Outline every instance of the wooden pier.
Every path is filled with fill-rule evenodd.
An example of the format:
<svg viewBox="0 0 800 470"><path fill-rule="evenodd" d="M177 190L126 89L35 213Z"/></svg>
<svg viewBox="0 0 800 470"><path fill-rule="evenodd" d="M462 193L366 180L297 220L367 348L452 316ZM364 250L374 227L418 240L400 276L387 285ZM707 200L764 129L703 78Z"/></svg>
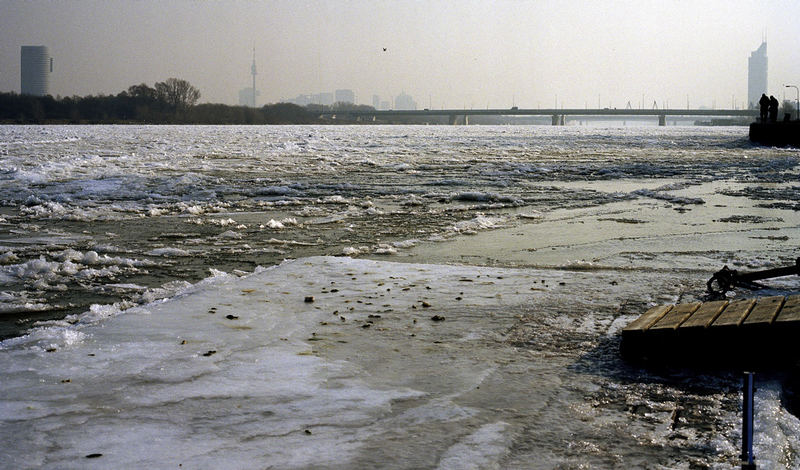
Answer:
<svg viewBox="0 0 800 470"><path fill-rule="evenodd" d="M771 367L795 363L800 356L800 295L765 297L730 301L726 300L657 306L650 309L622 330L622 354L630 360L650 360L680 364L690 363L703 366L731 363L746 365L753 367Z"/></svg>

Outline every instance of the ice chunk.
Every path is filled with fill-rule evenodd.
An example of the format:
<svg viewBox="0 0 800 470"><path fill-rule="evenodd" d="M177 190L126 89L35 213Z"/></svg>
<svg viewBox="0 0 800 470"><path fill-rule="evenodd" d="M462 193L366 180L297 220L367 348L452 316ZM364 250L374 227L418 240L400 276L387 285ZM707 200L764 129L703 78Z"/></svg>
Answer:
<svg viewBox="0 0 800 470"><path fill-rule="evenodd" d="M177 257L191 256L191 254L185 250L179 248L169 247L159 248L151 250L147 254L151 256Z"/></svg>

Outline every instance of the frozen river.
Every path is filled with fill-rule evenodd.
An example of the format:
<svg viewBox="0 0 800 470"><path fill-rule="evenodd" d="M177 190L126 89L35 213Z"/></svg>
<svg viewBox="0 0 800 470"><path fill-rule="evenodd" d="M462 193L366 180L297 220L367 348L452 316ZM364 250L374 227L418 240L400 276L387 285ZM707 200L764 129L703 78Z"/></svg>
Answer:
<svg viewBox="0 0 800 470"><path fill-rule="evenodd" d="M750 146L744 128L398 126L276 127L0 126L0 338L0 439L0 468L108 468L112 467L199 468L729 468L739 463L740 371L651 370L626 364L618 358L618 330L653 304L702 299L706 279L724 264L745 270L793 263L800 235L799 151ZM780 375L762 373L757 398L756 456L763 466L800 467L800 421L782 407ZM773 280L771 294L796 292L798 279Z"/></svg>

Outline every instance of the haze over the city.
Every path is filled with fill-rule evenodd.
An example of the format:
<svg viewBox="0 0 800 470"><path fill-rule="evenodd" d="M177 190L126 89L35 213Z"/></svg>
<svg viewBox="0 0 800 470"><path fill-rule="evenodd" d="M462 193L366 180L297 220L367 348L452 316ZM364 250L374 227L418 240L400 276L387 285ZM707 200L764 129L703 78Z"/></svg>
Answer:
<svg viewBox="0 0 800 470"><path fill-rule="evenodd" d="M794 89L785 89L783 84L800 84L800 6L796 0L620 1L545 0L541 1L256 1L0 0L0 92L20 92L20 45L46 45L55 61L49 93L63 96L117 93L136 83L151 84L173 76L187 80L202 92L201 102L237 104L239 90L251 85L250 66L256 49L258 105L305 94L344 88L354 90L357 103L372 104L372 94L385 99L403 92L412 95L421 107L441 108L570 107L651 107L654 101L672 107L743 107L747 97L747 58L767 37L769 68L769 92L780 98L796 98Z"/></svg>

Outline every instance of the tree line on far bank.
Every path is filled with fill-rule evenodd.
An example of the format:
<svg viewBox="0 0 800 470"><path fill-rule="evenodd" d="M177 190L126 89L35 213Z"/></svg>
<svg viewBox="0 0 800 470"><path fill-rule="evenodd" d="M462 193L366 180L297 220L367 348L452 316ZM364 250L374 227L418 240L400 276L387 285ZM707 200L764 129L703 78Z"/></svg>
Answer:
<svg viewBox="0 0 800 470"><path fill-rule="evenodd" d="M304 107L289 103L272 104L257 108L219 104L196 104L200 97L200 92L187 81L175 78L170 78L162 82L158 82L152 87L145 84L134 85L116 95L110 95L61 97L22 95L15 93L0 93L0 123L31 124L252 124L312 124L330 122L320 118L319 112L331 106L311 105ZM337 103L332 106L337 109L374 109L368 106Z"/></svg>

